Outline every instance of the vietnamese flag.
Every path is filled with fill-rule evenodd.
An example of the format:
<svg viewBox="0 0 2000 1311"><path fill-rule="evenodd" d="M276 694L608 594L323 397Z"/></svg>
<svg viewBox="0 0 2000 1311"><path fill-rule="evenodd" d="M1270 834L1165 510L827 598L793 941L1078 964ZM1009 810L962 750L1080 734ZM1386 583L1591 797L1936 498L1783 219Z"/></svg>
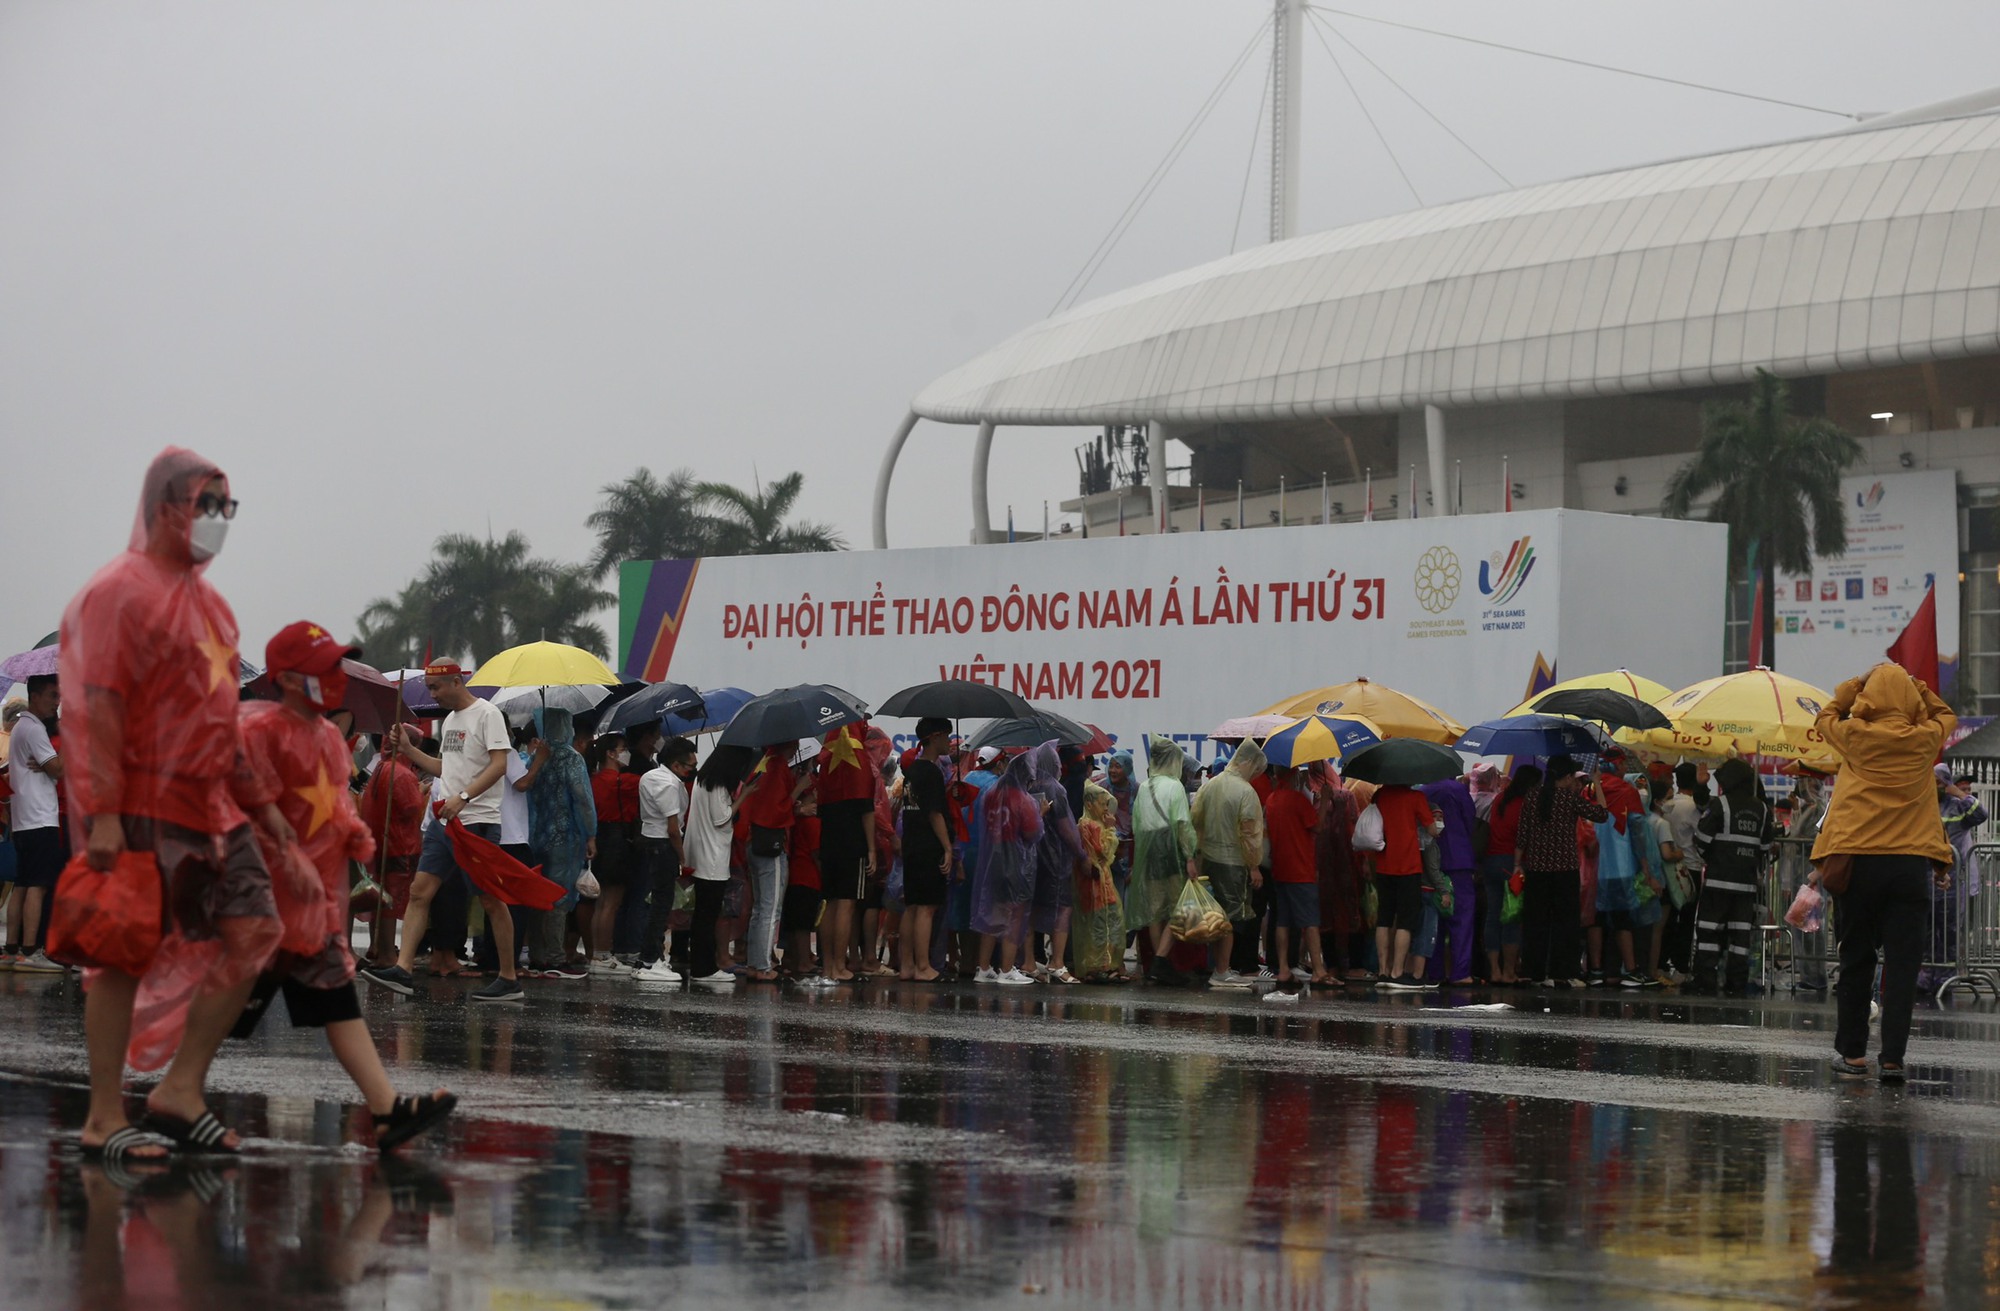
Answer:
<svg viewBox="0 0 2000 1311"><path fill-rule="evenodd" d="M472 832L455 816L446 826L455 861L479 891L495 896L504 903L543 911L550 910L568 894L562 886L540 875L540 867L526 867L495 843Z"/></svg>
<svg viewBox="0 0 2000 1311"><path fill-rule="evenodd" d="M1940 667L1935 600L1935 589L1933 581L1908 625L1897 640L1886 652L1887 657L1935 692L1939 689Z"/></svg>

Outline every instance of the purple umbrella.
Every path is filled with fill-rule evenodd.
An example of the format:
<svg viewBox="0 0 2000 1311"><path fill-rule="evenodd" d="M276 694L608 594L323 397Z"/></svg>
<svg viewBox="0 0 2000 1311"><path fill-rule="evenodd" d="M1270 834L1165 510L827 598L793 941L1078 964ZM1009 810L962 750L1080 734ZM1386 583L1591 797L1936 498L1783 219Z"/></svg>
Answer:
<svg viewBox="0 0 2000 1311"><path fill-rule="evenodd" d="M55 645L36 648L10 656L4 662L0 662L0 675L16 681L24 681L29 678L57 674L59 651Z"/></svg>

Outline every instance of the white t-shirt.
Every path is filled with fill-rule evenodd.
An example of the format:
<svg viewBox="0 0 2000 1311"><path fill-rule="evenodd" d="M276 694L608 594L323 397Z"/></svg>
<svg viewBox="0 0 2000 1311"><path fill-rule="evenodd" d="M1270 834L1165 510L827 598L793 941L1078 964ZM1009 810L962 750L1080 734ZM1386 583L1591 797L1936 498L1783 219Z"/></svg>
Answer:
<svg viewBox="0 0 2000 1311"><path fill-rule="evenodd" d="M471 783L487 766L493 749L513 753L505 717L500 709L486 701L475 700L468 708L447 714L439 730L444 794L448 799L468 790ZM480 795L474 796L465 804L458 817L467 825L502 823L501 784L497 782Z"/></svg>
<svg viewBox="0 0 2000 1311"><path fill-rule="evenodd" d="M697 785L691 791L689 813L684 829L684 854L697 879L724 880L728 879L734 826L733 799L727 791Z"/></svg>
<svg viewBox="0 0 2000 1311"><path fill-rule="evenodd" d="M45 727L33 713L21 715L11 738L9 775L14 794L11 804L12 825L16 832L56 827L59 821L56 779L29 766L43 764L56 756Z"/></svg>
<svg viewBox="0 0 2000 1311"><path fill-rule="evenodd" d="M510 750L507 759L506 772L500 785L501 831L499 842L503 845L526 845L530 840L530 819L528 793L515 789L516 782L527 775L528 765L519 752Z"/></svg>
<svg viewBox="0 0 2000 1311"><path fill-rule="evenodd" d="M1677 794L1662 805L1662 812L1672 829L1675 843L1683 853L1683 865L1692 870L1700 870L1705 866L1695 846L1695 836L1699 818L1699 812L1693 799L1685 794Z"/></svg>
<svg viewBox="0 0 2000 1311"><path fill-rule="evenodd" d="M640 777L639 792L641 837L664 839L670 837L669 822L673 817L685 814L688 807L687 785L670 769L661 764Z"/></svg>

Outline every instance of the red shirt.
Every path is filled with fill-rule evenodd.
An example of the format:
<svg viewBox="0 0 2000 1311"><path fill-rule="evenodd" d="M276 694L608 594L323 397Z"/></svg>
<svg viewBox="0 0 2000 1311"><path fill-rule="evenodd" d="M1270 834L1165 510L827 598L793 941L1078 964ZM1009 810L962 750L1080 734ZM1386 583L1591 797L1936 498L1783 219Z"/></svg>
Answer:
<svg viewBox="0 0 2000 1311"><path fill-rule="evenodd" d="M864 725L844 726L827 734L818 759L819 778L816 782L821 805L846 801L870 800L874 797L879 777L865 747Z"/></svg>
<svg viewBox="0 0 2000 1311"><path fill-rule="evenodd" d="M793 748L788 746L771 749L766 755L741 799L740 812L751 825L768 829L788 829L794 824L793 790L796 782L788 764Z"/></svg>
<svg viewBox="0 0 2000 1311"><path fill-rule="evenodd" d="M822 824L816 814L795 816L791 829L788 880L790 885L816 890L822 887L819 861L819 848Z"/></svg>
<svg viewBox="0 0 2000 1311"><path fill-rule="evenodd" d="M325 719L305 719L277 703L256 701L242 709L242 725L245 759L240 797L245 805L260 806L274 803L295 832L298 845L338 904L345 902L348 890L347 859L369 862L376 843L357 814L346 786L351 759L341 733Z"/></svg>
<svg viewBox="0 0 2000 1311"><path fill-rule="evenodd" d="M1513 858L1522 810L1527 800L1526 795L1507 800L1503 796L1495 798L1488 815L1489 837L1484 855Z"/></svg>
<svg viewBox="0 0 2000 1311"><path fill-rule="evenodd" d="M619 772L614 767L600 770L591 776L591 786L597 818L600 824L634 822L639 818L638 803L638 776Z"/></svg>
<svg viewBox="0 0 2000 1311"><path fill-rule="evenodd" d="M1317 882L1316 836L1318 813L1310 797L1294 788L1278 787L1271 790L1263 804L1271 847L1273 880L1282 883L1308 884Z"/></svg>
<svg viewBox="0 0 2000 1311"><path fill-rule="evenodd" d="M1376 856L1376 874L1407 875L1422 874L1423 868L1418 829L1434 823L1434 815L1424 795L1416 789L1401 785L1390 785L1379 788L1373 799L1383 818L1385 849Z"/></svg>
<svg viewBox="0 0 2000 1311"><path fill-rule="evenodd" d="M386 850L389 857L410 857L420 854L425 795L412 767L406 761L386 760L368 781L360 801L361 816L371 834L382 834L385 803L389 811Z"/></svg>

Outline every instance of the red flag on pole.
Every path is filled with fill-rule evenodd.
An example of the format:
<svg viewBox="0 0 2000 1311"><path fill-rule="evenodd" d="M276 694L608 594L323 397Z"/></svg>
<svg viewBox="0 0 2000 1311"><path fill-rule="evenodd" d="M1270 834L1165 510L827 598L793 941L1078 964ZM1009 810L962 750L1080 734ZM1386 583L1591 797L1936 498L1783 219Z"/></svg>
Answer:
<svg viewBox="0 0 2000 1311"><path fill-rule="evenodd" d="M565 888L541 876L540 867L525 867L496 843L472 833L455 817L445 823L455 861L479 891L493 894L505 903L545 911L551 909L567 895Z"/></svg>
<svg viewBox="0 0 2000 1311"><path fill-rule="evenodd" d="M1921 602L1904 631L1886 653L1887 657L1934 691L1939 690L1940 666L1936 616L1934 579L1932 579Z"/></svg>

